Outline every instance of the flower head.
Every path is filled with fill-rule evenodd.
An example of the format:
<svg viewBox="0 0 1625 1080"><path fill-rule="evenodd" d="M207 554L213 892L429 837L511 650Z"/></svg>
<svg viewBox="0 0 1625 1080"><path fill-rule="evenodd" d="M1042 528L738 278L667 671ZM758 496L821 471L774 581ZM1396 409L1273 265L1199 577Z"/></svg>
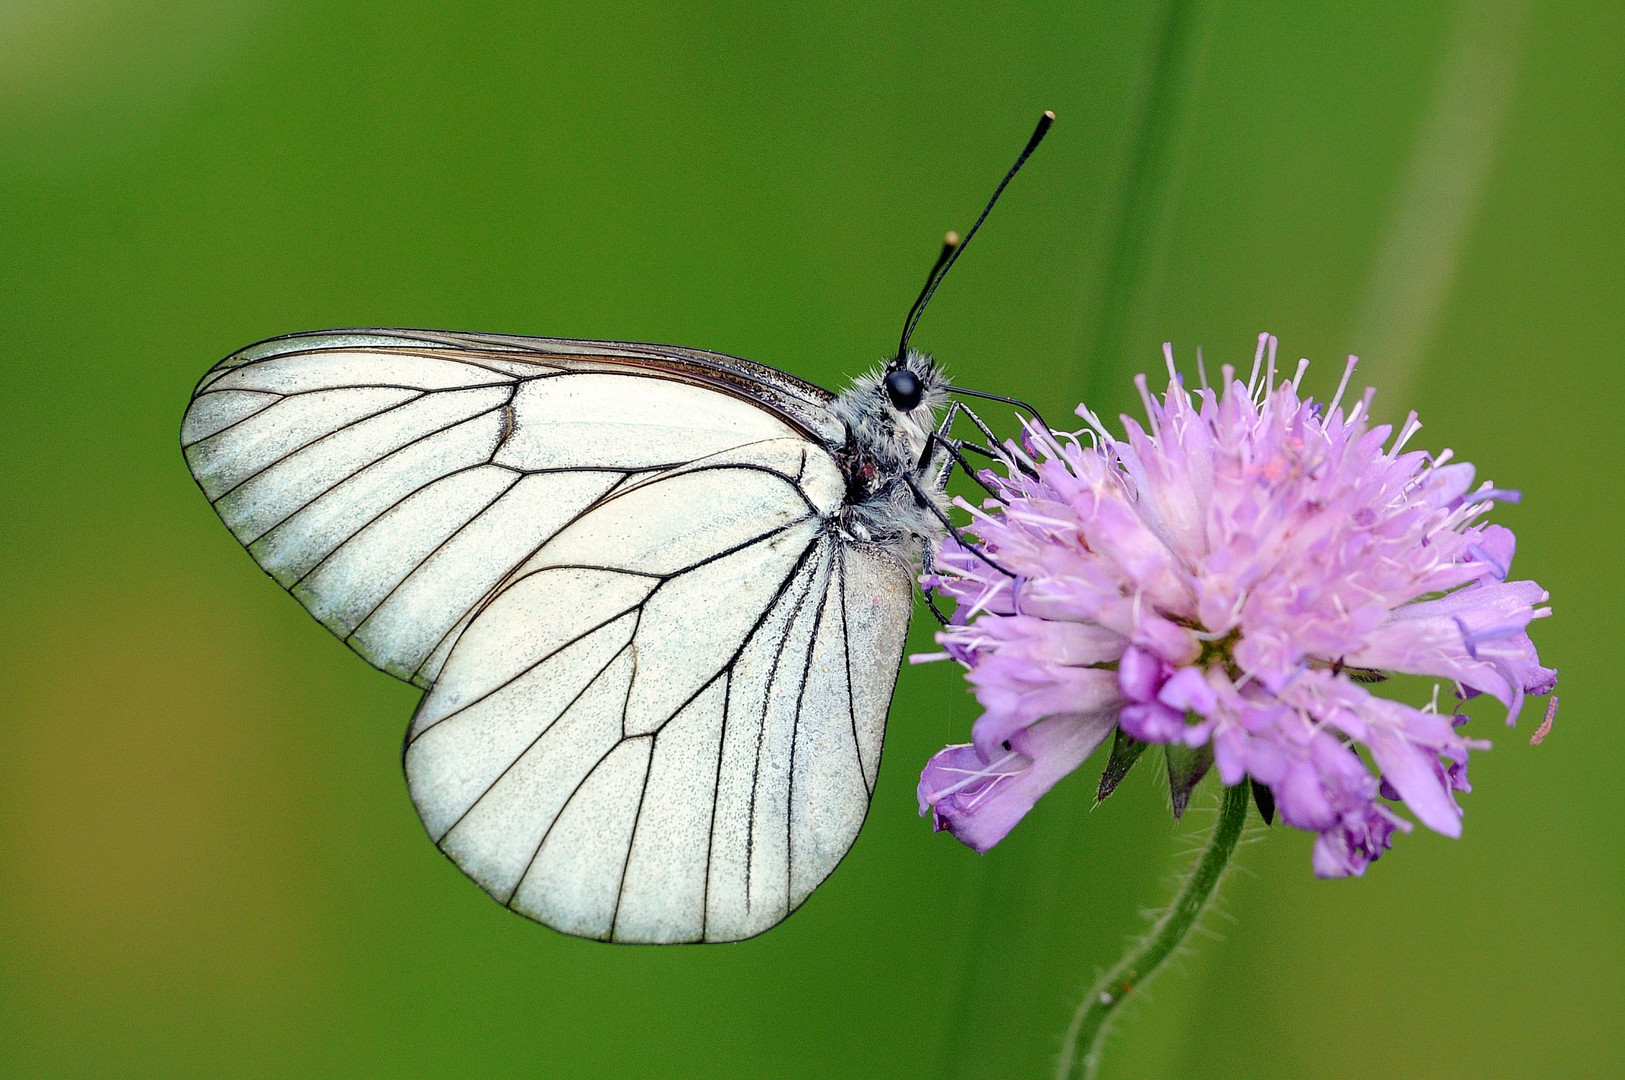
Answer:
<svg viewBox="0 0 1625 1080"><path fill-rule="evenodd" d="M1321 877L1360 874L1410 823L1382 800L1402 801L1428 828L1459 836L1468 750L1487 747L1458 731L1465 718L1406 704L1373 693L1368 685L1396 672L1453 680L1460 699L1486 693L1503 703L1513 724L1526 695L1551 692L1557 674L1539 663L1527 624L1550 613L1547 593L1532 581L1508 581L1514 534L1482 519L1496 502L1517 501L1517 493L1474 484L1473 466L1405 447L1420 427L1413 412L1399 431L1367 424L1372 392L1343 408L1353 357L1329 406L1298 396L1306 360L1291 380L1274 381L1275 339L1264 335L1247 384L1225 366L1221 387L1186 392L1166 346L1170 383L1160 401L1137 379L1149 422L1123 418L1126 437L1116 438L1083 406L1087 441L1029 427L1021 445L1005 445L1007 475L983 474L999 497L972 511L975 550L947 540L926 586L957 601L954 617L938 638L962 665L984 710L969 745L948 747L929 762L920 782L921 811L978 851L995 845L1045 792L1119 728L1118 746L1166 743L1177 804L1211 762L1227 786L1248 779L1265 787L1285 823L1317 832L1313 868Z"/></svg>

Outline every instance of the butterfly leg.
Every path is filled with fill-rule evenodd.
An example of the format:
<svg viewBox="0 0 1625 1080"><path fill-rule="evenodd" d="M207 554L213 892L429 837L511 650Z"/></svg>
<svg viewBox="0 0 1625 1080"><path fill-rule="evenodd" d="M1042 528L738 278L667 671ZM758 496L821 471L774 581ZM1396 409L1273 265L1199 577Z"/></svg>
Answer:
<svg viewBox="0 0 1625 1080"><path fill-rule="evenodd" d="M913 492L918 505L925 509L941 523L947 532L960 546L992 568L1012 579L1019 576L1002 566L979 548L967 540L932 498L925 493L911 474L904 474L903 478Z"/></svg>
<svg viewBox="0 0 1625 1080"><path fill-rule="evenodd" d="M998 440L989 427L963 402L952 401L942 421L937 428L936 435L943 440L950 440L953 424L957 417L962 414L968 417L988 441L989 447L997 445ZM998 457L996 453L984 447L975 448L988 456ZM972 445L963 440L952 440L957 446L964 447Z"/></svg>
<svg viewBox="0 0 1625 1080"><path fill-rule="evenodd" d="M987 440L987 446L992 447L999 445L999 441L988 425L968 406L961 404L961 410L964 414Z"/></svg>
<svg viewBox="0 0 1625 1080"><path fill-rule="evenodd" d="M987 439L987 446L980 446L965 440L957 440L957 444L961 449L970 450L1013 467L1033 479L1037 479L1037 473L1022 459L1007 452L1002 452L992 449L1001 445L999 441L988 425L970 407L966 406L961 410Z"/></svg>
<svg viewBox="0 0 1625 1080"><path fill-rule="evenodd" d="M1024 461L992 448L997 444L996 437L987 425L970 409L959 402L954 402L939 429L927 437L927 444L916 471L925 473L938 445L942 446L952 459L936 479L937 491L944 491L951 472L952 463L957 462L968 476L1001 503L1007 502L997 490L981 478L964 456L965 450L1011 467L1036 480L1037 472ZM947 433L952 421L960 413L964 413L989 440L989 445L985 446L966 440L950 438Z"/></svg>
<svg viewBox="0 0 1625 1080"><path fill-rule="evenodd" d="M958 464L967 476L1000 502L1004 502L998 491L979 476L977 471L964 456L962 451L968 449L994 460L1003 460L1003 456L988 448L950 437L952 426L957 416L962 413L971 416L977 427L993 440L992 432L961 402L953 401L936 431L929 434L915 470L918 474L928 474L939 446L948 453L950 459L933 478L932 485L938 493L945 492L954 464Z"/></svg>
<svg viewBox="0 0 1625 1080"><path fill-rule="evenodd" d="M921 577L930 578L935 577L937 569L932 544L928 539L921 537ZM920 585L921 594L932 614L941 626L949 626L949 619L936 604L932 587L922 584Z"/></svg>
<svg viewBox="0 0 1625 1080"><path fill-rule="evenodd" d="M950 403L948 410L934 433L928 436L915 472L924 474L930 470L937 445L948 441L954 420L963 407L962 403L955 401ZM953 465L953 460L942 464L941 471L933 479L934 486L940 491L945 490Z"/></svg>
<svg viewBox="0 0 1625 1080"><path fill-rule="evenodd" d="M944 388L952 393L958 393L983 399L1002 403L1025 409L1032 413L1034 419L1047 430L1052 430L1037 409L1029 403L1022 400L955 386L949 386Z"/></svg>
<svg viewBox="0 0 1625 1080"><path fill-rule="evenodd" d="M1002 503L1006 502L997 489L982 478L961 452L961 447L984 453L995 460L1000 460L997 456L971 444L964 444L934 432L929 435L918 471L925 471L936 447L941 446L952 459L933 482L938 492L944 491L954 463L958 463L968 477L978 484L992 497Z"/></svg>

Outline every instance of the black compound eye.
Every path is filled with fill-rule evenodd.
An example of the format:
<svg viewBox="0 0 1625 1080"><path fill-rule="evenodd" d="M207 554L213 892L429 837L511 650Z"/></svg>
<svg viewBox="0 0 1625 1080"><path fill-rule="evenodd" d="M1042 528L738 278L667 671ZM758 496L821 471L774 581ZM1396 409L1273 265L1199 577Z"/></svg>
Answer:
<svg viewBox="0 0 1625 1080"><path fill-rule="evenodd" d="M919 406L923 398L924 389L920 379L913 373L905 369L899 369L888 374L885 378L885 389L891 403L895 409L905 412L910 411Z"/></svg>

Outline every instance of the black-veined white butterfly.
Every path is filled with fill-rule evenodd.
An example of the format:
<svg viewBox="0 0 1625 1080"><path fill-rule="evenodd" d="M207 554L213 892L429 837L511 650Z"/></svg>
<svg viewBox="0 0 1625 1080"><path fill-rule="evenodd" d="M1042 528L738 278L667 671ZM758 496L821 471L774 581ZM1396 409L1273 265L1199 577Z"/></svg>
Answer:
<svg viewBox="0 0 1625 1080"><path fill-rule="evenodd" d="M722 354L660 345L399 330L356 330L286 335L242 349L213 368L197 386L181 427L185 458L205 496L261 566L330 630L375 666L425 688L402 752L410 794L433 841L466 873L508 908L570 934L626 942L730 941L750 937L782 921L826 878L853 843L868 809L912 604L914 572L950 527L943 493L950 468L977 445L952 438L954 418L964 413L991 440L930 358L907 347L919 314L963 247L950 233L890 362L837 396L779 371ZM967 242L1054 118L1048 113L968 234Z"/></svg>

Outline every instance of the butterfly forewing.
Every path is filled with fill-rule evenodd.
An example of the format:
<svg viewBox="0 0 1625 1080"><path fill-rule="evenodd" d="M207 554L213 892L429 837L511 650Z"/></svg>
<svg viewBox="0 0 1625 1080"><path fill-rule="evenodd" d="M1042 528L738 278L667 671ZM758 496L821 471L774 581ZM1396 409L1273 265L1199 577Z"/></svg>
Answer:
<svg viewBox="0 0 1625 1080"><path fill-rule="evenodd" d="M404 758L412 796L434 841L492 895L516 910L573 934L630 941L734 940L762 931L794 909L850 848L867 808L911 601L909 571L890 550L856 544L834 527L846 485L825 445L838 430L824 391L744 360L669 347L395 331L359 331L288 338L243 350L205 377L182 426L187 459L205 494L259 563L330 629L377 666L429 688L410 729Z"/></svg>
<svg viewBox="0 0 1625 1080"><path fill-rule="evenodd" d="M295 336L252 347L223 362L202 381L183 424L183 446L194 476L227 525L262 565L324 624L375 665L426 687L472 607L553 532L628 479L746 442L805 434L796 418L817 416L818 403L789 395L795 383L763 387L787 408L781 413L679 378L707 374L698 359L709 357L717 377L748 381L758 364L691 351L660 369L657 356L595 356L585 343L538 339L527 354L508 340L436 335L447 343L384 331Z"/></svg>

